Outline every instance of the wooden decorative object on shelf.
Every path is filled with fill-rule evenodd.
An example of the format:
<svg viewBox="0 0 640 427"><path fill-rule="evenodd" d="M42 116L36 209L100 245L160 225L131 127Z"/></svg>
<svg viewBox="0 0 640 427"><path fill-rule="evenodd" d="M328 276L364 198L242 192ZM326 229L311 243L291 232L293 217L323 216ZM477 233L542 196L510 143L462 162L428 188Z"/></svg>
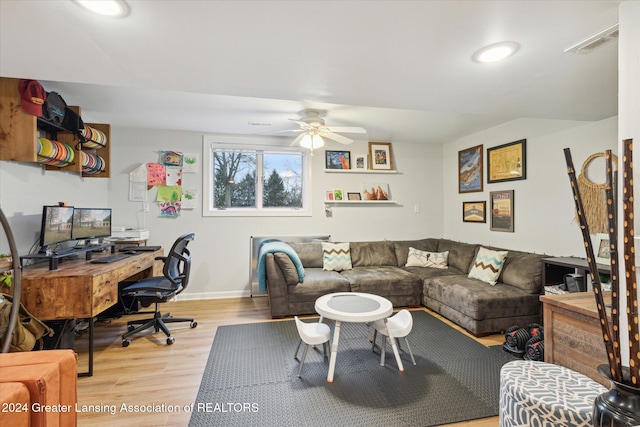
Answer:
<svg viewBox="0 0 640 427"><path fill-rule="evenodd" d="M607 354L612 379L621 379L621 367L616 362L613 341L605 308L599 276L589 231L587 220L584 214L584 210L573 163L571 156L570 149L566 148L564 151L567 169L572 189L577 214L583 238L589 270L595 298L597 310L601 325L602 334Z"/></svg>
<svg viewBox="0 0 640 427"><path fill-rule="evenodd" d="M623 180L624 244L624 251L626 286L627 306L626 310L629 336L630 374L630 384L636 388L640 388L639 372L640 374L640 344L638 318L638 293L635 262L634 233L634 206L633 183L633 148L631 139L623 140L623 165L622 176Z"/></svg>

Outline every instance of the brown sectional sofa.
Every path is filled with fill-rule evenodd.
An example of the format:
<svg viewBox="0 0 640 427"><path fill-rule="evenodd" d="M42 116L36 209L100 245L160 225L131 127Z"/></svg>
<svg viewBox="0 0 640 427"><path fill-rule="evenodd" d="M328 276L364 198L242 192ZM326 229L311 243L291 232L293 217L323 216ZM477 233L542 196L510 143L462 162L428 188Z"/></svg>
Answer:
<svg viewBox="0 0 640 427"><path fill-rule="evenodd" d="M339 272L323 270L322 247L320 242L306 243L288 243L298 255L304 268L304 280L300 284L295 267L289 256L282 253L266 253L264 262L266 271L267 289L272 317L279 317L315 313L314 306L316 298L328 293L349 291L373 293L389 299L395 307L417 306L424 305L456 323L475 335L499 333L516 324L523 325L540 321L540 309L539 296L542 290L541 280L543 255L510 250L503 267L498 282L495 286L467 277L480 245L458 242L445 239L428 238L418 240L398 241L350 242L352 269ZM410 247L429 252L449 252L448 269L405 267Z"/></svg>

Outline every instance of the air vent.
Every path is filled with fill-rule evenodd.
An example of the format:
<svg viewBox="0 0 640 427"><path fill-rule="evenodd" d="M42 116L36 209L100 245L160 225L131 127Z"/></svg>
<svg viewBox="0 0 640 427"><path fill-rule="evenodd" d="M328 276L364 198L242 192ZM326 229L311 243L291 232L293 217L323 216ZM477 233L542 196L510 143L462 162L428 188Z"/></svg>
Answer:
<svg viewBox="0 0 640 427"><path fill-rule="evenodd" d="M563 52L567 53L586 54L610 42L618 39L619 33L619 25L616 24L568 48Z"/></svg>

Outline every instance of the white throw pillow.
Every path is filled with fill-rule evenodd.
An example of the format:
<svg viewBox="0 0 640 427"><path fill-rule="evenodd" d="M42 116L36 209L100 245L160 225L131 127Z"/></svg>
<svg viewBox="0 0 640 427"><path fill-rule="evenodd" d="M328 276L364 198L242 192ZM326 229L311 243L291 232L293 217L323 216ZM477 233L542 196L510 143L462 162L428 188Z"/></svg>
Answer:
<svg viewBox="0 0 640 427"><path fill-rule="evenodd" d="M352 264L349 243L332 243L322 242L323 256L323 270L332 271L340 271L352 269Z"/></svg>
<svg viewBox="0 0 640 427"><path fill-rule="evenodd" d="M492 285L496 284L508 253L508 251L496 251L481 247L480 248L470 271L468 277L482 281Z"/></svg>
<svg viewBox="0 0 640 427"><path fill-rule="evenodd" d="M444 269L448 269L448 259L449 251L443 252L429 252L428 260L426 267Z"/></svg>
<svg viewBox="0 0 640 427"><path fill-rule="evenodd" d="M420 267L426 267L428 259L428 252L419 250L409 246L409 250L406 264L404 265L407 267L413 267L411 266Z"/></svg>
<svg viewBox="0 0 640 427"><path fill-rule="evenodd" d="M439 253L435 252L422 251L409 246L409 252L405 266L409 267L411 266L437 268L444 269L448 268L447 261L448 263L448 251Z"/></svg>

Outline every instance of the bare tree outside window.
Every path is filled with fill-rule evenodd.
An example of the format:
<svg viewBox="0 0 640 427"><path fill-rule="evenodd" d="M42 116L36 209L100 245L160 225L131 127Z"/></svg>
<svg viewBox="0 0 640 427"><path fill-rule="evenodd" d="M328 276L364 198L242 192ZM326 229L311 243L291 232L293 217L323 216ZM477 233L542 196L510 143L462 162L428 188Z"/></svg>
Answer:
<svg viewBox="0 0 640 427"><path fill-rule="evenodd" d="M299 152L278 152L254 150L234 150L213 148L214 170L213 184L214 208L219 209L239 208L266 209L301 209L303 205L303 154Z"/></svg>

